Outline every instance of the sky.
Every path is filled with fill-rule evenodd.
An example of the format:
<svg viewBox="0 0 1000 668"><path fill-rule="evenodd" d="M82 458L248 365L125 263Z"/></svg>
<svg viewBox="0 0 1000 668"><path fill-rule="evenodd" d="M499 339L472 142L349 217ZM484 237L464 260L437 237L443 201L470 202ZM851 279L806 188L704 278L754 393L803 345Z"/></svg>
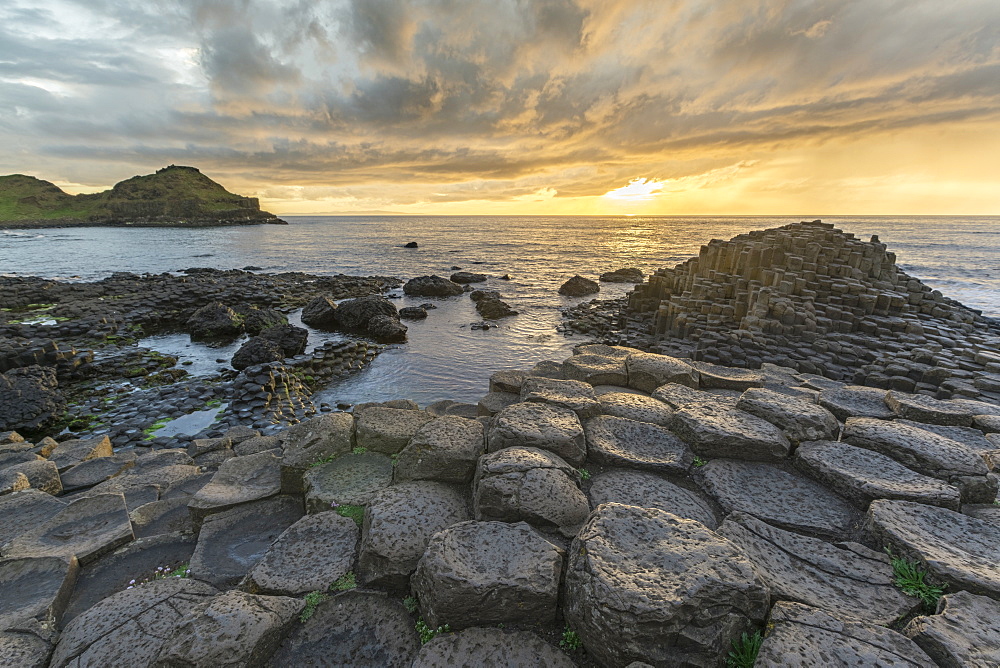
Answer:
<svg viewBox="0 0 1000 668"><path fill-rule="evenodd" d="M1000 2L993 0L144 0L3 0L0 14L0 173L30 173L75 193L103 190L120 180L171 164L192 165L236 193L260 198L263 208L284 215L316 213L658 215L1000 215Z"/></svg>

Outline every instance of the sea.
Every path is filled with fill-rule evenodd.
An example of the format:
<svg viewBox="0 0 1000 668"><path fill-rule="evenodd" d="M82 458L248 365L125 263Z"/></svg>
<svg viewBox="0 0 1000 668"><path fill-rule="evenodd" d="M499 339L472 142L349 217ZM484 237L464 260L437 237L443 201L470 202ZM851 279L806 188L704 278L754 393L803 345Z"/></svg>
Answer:
<svg viewBox="0 0 1000 668"><path fill-rule="evenodd" d="M518 313L486 331L470 327L481 320L468 297L446 299L408 298L398 289L388 294L398 307L432 302L437 306L424 321L408 321L408 342L391 346L367 368L320 391L315 399L336 405L409 397L423 406L444 399L474 403L488 391L489 375L500 369L526 369L543 360L563 360L585 339L557 333L562 309L593 298L610 299L625 295L633 285L603 283L599 294L583 298L561 297L557 288L576 273L595 280L601 272L635 266L647 273L685 261L710 241L817 217L707 217L291 216L287 226L270 225L206 228L65 228L0 230L0 275L35 276L72 281L94 281L115 272L162 273L197 267L224 269L259 267L262 272L298 271L320 275L342 274L395 276L404 279L431 274L446 276L460 269L489 275L488 282L474 287L497 290ZM876 234L897 256L898 264L909 274L987 316L1000 318L1000 217L821 217L864 241ZM212 349L176 335L153 337L140 344L197 363L184 367L207 377L218 371L218 360L233 351ZM313 332L312 342L331 338Z"/></svg>

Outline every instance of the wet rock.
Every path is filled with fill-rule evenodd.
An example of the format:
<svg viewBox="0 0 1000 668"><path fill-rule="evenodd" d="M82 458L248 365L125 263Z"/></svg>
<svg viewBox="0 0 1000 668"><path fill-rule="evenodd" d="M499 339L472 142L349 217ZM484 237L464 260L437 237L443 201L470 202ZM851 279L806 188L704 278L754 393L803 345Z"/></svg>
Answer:
<svg viewBox="0 0 1000 668"><path fill-rule="evenodd" d="M693 454L684 441L666 429L652 424L612 416L602 415L587 420L584 425L589 459L601 465L641 469L664 473L685 474L693 462Z"/></svg>
<svg viewBox="0 0 1000 668"><path fill-rule="evenodd" d="M736 404L736 408L761 418L781 428L787 438L794 442L822 440L836 438L840 427L836 417L826 409L809 401L764 388L747 389Z"/></svg>
<svg viewBox="0 0 1000 668"><path fill-rule="evenodd" d="M404 248L414 249L418 248L418 243L414 241L415 242L408 242L408 243L404 245Z"/></svg>
<svg viewBox="0 0 1000 668"><path fill-rule="evenodd" d="M212 302L195 311L185 324L185 329L194 340L204 340L234 338L242 332L243 326L243 318L237 314L234 310L219 302Z"/></svg>
<svg viewBox="0 0 1000 668"><path fill-rule="evenodd" d="M621 268L613 271L602 273L599 278L601 282L624 283L642 283L644 279L644 275L640 268Z"/></svg>
<svg viewBox="0 0 1000 668"><path fill-rule="evenodd" d="M557 529L564 535L573 537L590 512L586 497L580 489L578 472L562 459L550 452L534 448L512 446L480 458L473 487L475 516L479 520L497 520L509 522L525 521L535 526Z"/></svg>
<svg viewBox="0 0 1000 668"><path fill-rule="evenodd" d="M378 342L383 343L405 342L408 328L400 322L398 318L383 315L379 315L372 318L367 325L366 333Z"/></svg>
<svg viewBox="0 0 1000 668"><path fill-rule="evenodd" d="M989 598L962 591L942 596L936 615L916 617L903 630L903 634L912 640L942 668L959 668L976 666L984 668L1000 666L1000 602Z"/></svg>
<svg viewBox="0 0 1000 668"><path fill-rule="evenodd" d="M564 282L557 291L561 295L575 297L583 296L600 292L600 285L596 282L577 275Z"/></svg>
<svg viewBox="0 0 1000 668"><path fill-rule="evenodd" d="M321 513L329 510L336 505L366 505L377 492L391 485L393 476L393 462L388 456L372 452L343 455L330 462L322 463L309 468L303 477L306 509L310 513Z"/></svg>
<svg viewBox="0 0 1000 668"><path fill-rule="evenodd" d="M564 612L568 624L579 632L588 653L606 665L625 665L635 660L657 665L716 665L742 631L763 620L769 606L768 590L739 548L697 522L683 519L661 510L606 503L595 510L571 547L566 578ZM702 614L709 607L712 615Z"/></svg>
<svg viewBox="0 0 1000 668"><path fill-rule="evenodd" d="M885 400L887 394L886 390L876 388L859 386L846 386L841 388L831 389L821 391L818 400L819 405L833 413L839 421L843 422L852 417L861 417L888 420L895 417L895 413L886 405Z"/></svg>
<svg viewBox="0 0 1000 668"><path fill-rule="evenodd" d="M251 366L282 361L286 354L280 345L262 336L255 336L246 341L234 355L231 361L231 366L235 369L241 371Z"/></svg>
<svg viewBox="0 0 1000 668"><path fill-rule="evenodd" d="M463 293L463 289L461 285L444 278L435 275L418 277L411 279L404 284L403 288L404 294L410 296L429 297L446 297L459 295Z"/></svg>
<svg viewBox="0 0 1000 668"><path fill-rule="evenodd" d="M525 402L514 404L497 413L491 421L487 435L487 448L489 452L496 452L508 447L520 446L551 451L573 465L581 465L587 456L585 435L579 419L572 410L540 403Z"/></svg>
<svg viewBox="0 0 1000 668"><path fill-rule="evenodd" d="M66 408L66 402L58 387L55 369L32 365L0 374L0 431L20 429L27 433L47 429L61 418Z"/></svg>
<svg viewBox="0 0 1000 668"><path fill-rule="evenodd" d="M571 410L581 419L592 417L599 414L601 410L600 403L596 398L592 386L584 382L572 380L564 380L545 378L529 377L524 380L521 389L521 400L525 402L542 403Z"/></svg>
<svg viewBox="0 0 1000 668"><path fill-rule="evenodd" d="M898 417L919 422L941 425L971 426L973 418L971 411L951 403L923 395L907 394L890 391L885 397L885 403Z"/></svg>
<svg viewBox="0 0 1000 668"><path fill-rule="evenodd" d="M394 319L398 319L398 312L394 304L384 297L379 295L370 295L344 301L339 304L337 310L337 321L340 326L346 329L361 331L367 330L372 320L377 317L384 316Z"/></svg>
<svg viewBox="0 0 1000 668"><path fill-rule="evenodd" d="M435 418L423 411L381 407L372 407L362 411L357 418L356 437L357 445L371 451L390 455L399 453L408 443L415 433L426 423Z"/></svg>
<svg viewBox="0 0 1000 668"><path fill-rule="evenodd" d="M947 583L952 590L966 589L970 592L1000 599L1000 571L995 567L1000 561L1000 526L942 508L905 501L877 500L871 504L867 517L867 525L877 540L910 558L916 558L924 565L933 578Z"/></svg>
<svg viewBox="0 0 1000 668"><path fill-rule="evenodd" d="M5 630L33 620L54 626L59 624L78 574L79 567L76 558L46 557L24 557L0 561L0 630Z"/></svg>
<svg viewBox="0 0 1000 668"><path fill-rule="evenodd" d="M787 666L793 668L809 668L816 666L835 668L849 668L859 666L903 666L915 668L934 668L935 664L918 646L904 636L887 628L864 622L839 619L819 609L798 603L779 601L772 609L768 624L772 629L764 640L757 658L757 666Z"/></svg>
<svg viewBox="0 0 1000 668"><path fill-rule="evenodd" d="M133 467L136 461L136 453L127 451L123 451L110 456L87 460L63 472L61 480L57 474L56 478L61 481L61 486L66 492L90 487L110 479ZM48 462L54 467L54 463Z"/></svg>
<svg viewBox="0 0 1000 668"><path fill-rule="evenodd" d="M702 486L728 512L743 512L781 528L822 538L839 540L858 519L857 513L842 499L810 479L788 473L770 464L719 459L711 461L699 470Z"/></svg>
<svg viewBox="0 0 1000 668"><path fill-rule="evenodd" d="M334 300L328 297L322 296L318 296L307 303L303 309L301 315L301 319L302 323L310 327L323 330L331 330L336 328L338 324L337 315L338 306Z"/></svg>
<svg viewBox="0 0 1000 668"><path fill-rule="evenodd" d="M404 307L399 310L399 318L404 319L419 320L427 318L428 315L427 310L421 307Z"/></svg>
<svg viewBox="0 0 1000 668"><path fill-rule="evenodd" d="M296 626L280 645L270 664L274 668L286 666L382 666L388 668L408 668L420 648L420 642L415 630L412 618L400 602L379 592L348 591L332 597L319 605L312 617L300 626Z"/></svg>
<svg viewBox="0 0 1000 668"><path fill-rule="evenodd" d="M671 427L674 432L690 445L695 452L706 457L724 457L763 461L774 461L784 459L791 451L791 444L779 428L764 419L741 410L724 408L712 403L684 405L675 411Z"/></svg>
<svg viewBox="0 0 1000 668"><path fill-rule="evenodd" d="M201 488L194 496L188 504L193 519L198 523L211 514L222 512L242 504L275 496L281 492L281 458L275 455L275 451L267 451L257 454L240 457L234 457L222 463L210 482Z"/></svg>
<svg viewBox="0 0 1000 668"><path fill-rule="evenodd" d="M354 417L347 413L335 412L314 417L279 433L279 437L283 445L283 454L281 464L282 490L286 493L301 493L303 489L302 477L309 467L318 461L336 457L351 451L355 442L355 430Z"/></svg>
<svg viewBox="0 0 1000 668"><path fill-rule="evenodd" d="M357 571L359 581L369 585L404 590L408 587L409 579L433 534L454 524L470 519L466 498L454 488L440 483L421 481L400 484L378 492L366 508Z"/></svg>
<svg viewBox="0 0 1000 668"><path fill-rule="evenodd" d="M548 668L571 668L575 665L566 654L545 642L534 633L522 631L512 632L494 628L470 628L458 632L439 635L423 646L412 664L412 668L440 668L444 666L481 666L485 668L499 668L509 666L544 666Z"/></svg>
<svg viewBox="0 0 1000 668"><path fill-rule="evenodd" d="M272 328L287 325L287 317L281 312L270 309L260 309L252 308L247 310L244 319L244 328L246 332L252 336L260 335L263 331Z"/></svg>
<svg viewBox="0 0 1000 668"><path fill-rule="evenodd" d="M616 503L634 506L659 509L673 514L679 517L699 522L711 529L715 529L719 522L709 502L698 493L681 487L655 474L637 471L621 470L612 470L594 477L588 491L591 509L605 503Z"/></svg>
<svg viewBox="0 0 1000 668"><path fill-rule="evenodd" d="M304 515L301 500L293 497L280 496L242 505L206 518L199 534L198 542L190 562L191 576L223 588L234 587L263 556L273 541Z"/></svg>
<svg viewBox="0 0 1000 668"><path fill-rule="evenodd" d="M852 446L846 443L826 441L802 443L796 451L795 460L798 467L863 510L875 499L893 499L913 501L959 510L961 504L960 493L958 489L937 479L922 475L911 470L887 456L874 451Z"/></svg>
<svg viewBox="0 0 1000 668"><path fill-rule="evenodd" d="M441 482L468 483L473 479L478 459L485 451L485 431L482 423L476 420L450 416L433 419L421 426L398 456L394 475L396 480L436 480Z"/></svg>
<svg viewBox="0 0 1000 668"><path fill-rule="evenodd" d="M514 310L509 304L499 299L481 299L476 302L476 310L482 317L488 320L494 320L515 315L519 312Z"/></svg>
<svg viewBox="0 0 1000 668"><path fill-rule="evenodd" d="M308 341L308 330L288 324L284 324L266 328L260 332L259 336L272 342L282 349L285 357L293 357L301 354L305 352Z"/></svg>
<svg viewBox="0 0 1000 668"><path fill-rule="evenodd" d="M0 516L3 520L0 524L0 554L2 554L4 545L20 535L41 525L64 509L67 503L56 499L47 493L32 488L0 497Z"/></svg>
<svg viewBox="0 0 1000 668"><path fill-rule="evenodd" d="M650 394L659 387L669 383L674 383L697 389L699 385L699 372L686 362L670 356L639 352L629 355L626 361L628 375L628 386Z"/></svg>
<svg viewBox="0 0 1000 668"><path fill-rule="evenodd" d="M463 271L459 271L450 276L450 280L455 283L462 284L467 284L485 282L487 278L486 274Z"/></svg>
<svg viewBox="0 0 1000 668"><path fill-rule="evenodd" d="M856 543L843 543L836 546L821 540L778 529L744 513L732 513L717 531L741 548L771 591L772 599L789 600L817 607L843 618L853 618L875 624L886 626L910 613L920 602L901 593L893 584L893 571L887 556Z"/></svg>
<svg viewBox="0 0 1000 668"><path fill-rule="evenodd" d="M31 530L24 532L2 547L3 557L64 557L75 556L82 566L134 538L124 498L121 494L102 494L90 497L85 497L70 503L49 519Z"/></svg>
<svg viewBox="0 0 1000 668"><path fill-rule="evenodd" d="M264 556L247 575L244 585L250 592L275 595L300 596L313 591L326 591L332 583L352 570L359 534L355 521L332 512L326 512L303 517L285 531L268 549Z"/></svg>
<svg viewBox="0 0 1000 668"><path fill-rule="evenodd" d="M113 454L112 445L107 435L86 439L75 439L64 441L57 446L49 456L49 460L55 463L61 473L82 462L101 457L109 457Z"/></svg>
<svg viewBox="0 0 1000 668"><path fill-rule="evenodd" d="M282 596L259 596L237 591L228 591L214 598L207 607L183 621L175 630L170 641L164 644L155 666L213 666L232 668L263 664L273 653L304 607L304 601Z"/></svg>
<svg viewBox="0 0 1000 668"><path fill-rule="evenodd" d="M455 630L472 626L508 623L547 624L555 621L564 552L541 536L525 523L511 524L504 522L462 522L432 536L412 578L412 589L419 599L423 618L432 629L447 623Z"/></svg>
<svg viewBox="0 0 1000 668"><path fill-rule="evenodd" d="M151 666L162 649L170 643L174 630L186 617L200 613L219 592L212 586L190 579L168 578L114 594L95 605L68 624L61 635L50 664L53 668L113 666Z"/></svg>
<svg viewBox="0 0 1000 668"><path fill-rule="evenodd" d="M623 392L609 392L598 397L604 414L657 425L665 427L669 427L672 422L673 410L663 402L643 395Z"/></svg>

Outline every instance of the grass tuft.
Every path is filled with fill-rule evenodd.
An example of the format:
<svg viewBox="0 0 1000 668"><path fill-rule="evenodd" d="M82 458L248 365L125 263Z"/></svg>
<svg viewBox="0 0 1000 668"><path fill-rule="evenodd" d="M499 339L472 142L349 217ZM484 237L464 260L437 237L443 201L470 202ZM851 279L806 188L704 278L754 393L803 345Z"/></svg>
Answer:
<svg viewBox="0 0 1000 668"><path fill-rule="evenodd" d="M579 473L580 477L583 481L587 481L591 478L591 474L586 468L580 468L576 470Z"/></svg>
<svg viewBox="0 0 1000 668"><path fill-rule="evenodd" d="M360 527L363 523L365 508L364 506L346 504L334 505L334 510L340 515L353 520Z"/></svg>
<svg viewBox="0 0 1000 668"><path fill-rule="evenodd" d="M352 449L352 453L356 455L358 455L363 454L367 452L367 448L366 448L362 446L357 446Z"/></svg>
<svg viewBox="0 0 1000 668"><path fill-rule="evenodd" d="M894 555L888 547L885 552L889 555L895 578L894 583L903 593L920 599L926 611L936 611L937 604L945 589L944 585L940 586L932 585L926 582L927 572L921 568L918 563L909 561Z"/></svg>
<svg viewBox="0 0 1000 668"><path fill-rule="evenodd" d="M334 581L330 586L330 590L335 591L345 591L357 588L356 577L352 570Z"/></svg>
<svg viewBox="0 0 1000 668"><path fill-rule="evenodd" d="M726 661L727 668L752 668L756 661L763 639L762 633L758 630L751 635L746 632L742 633L739 639L732 641L733 650L729 652Z"/></svg>
<svg viewBox="0 0 1000 668"><path fill-rule="evenodd" d="M416 612L418 608L418 600L414 597L410 596L403 599L402 603L406 610L412 614Z"/></svg>
<svg viewBox="0 0 1000 668"><path fill-rule="evenodd" d="M306 605L300 615L300 622L304 623L310 619L314 614L318 606L328 598L327 594L321 591L313 591L306 595L304 599Z"/></svg>
<svg viewBox="0 0 1000 668"><path fill-rule="evenodd" d="M701 467L706 465L707 464L707 460L700 458L702 457L695 456L693 460L693 466L697 467Z"/></svg>
<svg viewBox="0 0 1000 668"><path fill-rule="evenodd" d="M560 648L566 651L573 651L578 649L582 646L582 641L578 633L570 628L569 626L566 626L559 644Z"/></svg>
<svg viewBox="0 0 1000 668"><path fill-rule="evenodd" d="M421 617L416 621L415 628L420 638L421 643L425 644L431 640L439 634L451 632L450 626L447 624L440 626L435 629L428 626Z"/></svg>

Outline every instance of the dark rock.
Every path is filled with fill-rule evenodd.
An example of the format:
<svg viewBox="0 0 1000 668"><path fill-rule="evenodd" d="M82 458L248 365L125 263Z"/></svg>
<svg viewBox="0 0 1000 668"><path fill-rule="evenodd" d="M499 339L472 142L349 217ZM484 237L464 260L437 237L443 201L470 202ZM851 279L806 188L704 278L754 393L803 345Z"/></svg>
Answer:
<svg viewBox="0 0 1000 668"><path fill-rule="evenodd" d="M393 474L393 462L388 456L373 452L343 455L331 461L310 467L305 473L302 479L304 485L306 510L310 513L321 513L340 505L367 505L375 494L392 484Z"/></svg>
<svg viewBox="0 0 1000 668"><path fill-rule="evenodd" d="M189 502L188 506L194 520L200 522L209 515L231 509L239 505L275 496L281 492L281 458L275 455L275 451L266 451L257 454L231 458L222 463L210 482L202 487Z"/></svg>
<svg viewBox="0 0 1000 668"><path fill-rule="evenodd" d="M418 243L414 241L404 244L404 248L409 248L414 249L418 248Z"/></svg>
<svg viewBox="0 0 1000 668"><path fill-rule="evenodd" d="M898 417L913 421L940 425L971 426L973 422L973 414L971 410L951 402L945 401L922 395L912 395L895 392L889 392L885 397L885 403Z"/></svg>
<svg viewBox="0 0 1000 668"><path fill-rule="evenodd" d="M351 414L336 412L315 417L300 423L280 432L279 437L283 445L283 456L281 464L282 478L282 490L286 493L301 493L303 489L303 475L310 466L322 460L333 458L351 451L355 442L355 420Z"/></svg>
<svg viewBox="0 0 1000 668"><path fill-rule="evenodd" d="M59 624L78 574L79 567L76 558L46 557L24 557L0 561L0 630L5 630L33 620L55 626Z"/></svg>
<svg viewBox="0 0 1000 668"><path fill-rule="evenodd" d="M256 309L252 308L247 310L244 321L244 328L246 332L252 336L260 335L264 330L271 328L288 324L287 317L281 312L269 309Z"/></svg>
<svg viewBox="0 0 1000 668"><path fill-rule="evenodd" d="M418 320L428 318L427 310L420 306L416 307L404 307L399 310L399 317L402 319Z"/></svg>
<svg viewBox="0 0 1000 668"><path fill-rule="evenodd" d="M55 370L35 365L26 367L14 369L0 375L0 431L20 429L27 433L45 430L61 418L67 403L58 388Z"/></svg>
<svg viewBox="0 0 1000 668"><path fill-rule="evenodd" d="M1000 602L987 597L974 595L964 591L943 595L938 605L937 614L914 618L903 630L903 634L912 640L941 667L958 668L977 666L987 667L1000 666Z"/></svg>
<svg viewBox="0 0 1000 668"><path fill-rule="evenodd" d="M468 294L470 299L475 302L486 300L501 300L501 294L499 291L482 290L474 290Z"/></svg>
<svg viewBox="0 0 1000 668"><path fill-rule="evenodd" d="M855 386L847 386L840 388L824 390L820 392L818 403L832 413L842 422L852 417L866 417L887 420L895 417L894 412L885 404L886 390L871 387Z"/></svg>
<svg viewBox="0 0 1000 668"><path fill-rule="evenodd" d="M566 654L547 643L534 633L523 631L506 631L496 628L471 628L458 632L438 635L423 646L412 664L412 668L439 668L445 666L493 666L497 668L509 666L543 666L547 668L573 668L575 665Z"/></svg>
<svg viewBox="0 0 1000 668"><path fill-rule="evenodd" d="M337 314L338 306L334 300L328 297L322 296L317 296L305 305L301 314L301 319L302 323L310 327L327 330L331 330L336 328L338 324L338 318Z"/></svg>
<svg viewBox="0 0 1000 668"><path fill-rule="evenodd" d="M763 387L765 379L764 374L757 370L733 368L712 364L702 361L696 362L690 364L699 371L699 388L704 389L718 389L733 390L742 392L752 388L758 388Z"/></svg>
<svg viewBox="0 0 1000 668"><path fill-rule="evenodd" d="M434 480L453 483L469 483L473 478L478 460L485 450L485 429L480 421L459 417L447 416L432 420L421 426L398 456L394 475L396 480Z"/></svg>
<svg viewBox="0 0 1000 668"><path fill-rule="evenodd" d="M587 420L584 425L587 444L588 459L602 465L641 469L664 473L685 474L693 462L693 455L685 442L666 429L652 424L612 416L602 415Z"/></svg>
<svg viewBox="0 0 1000 668"><path fill-rule="evenodd" d="M67 504L63 500L58 500L47 493L32 489L26 489L18 492L0 497L0 516L3 520L0 524L0 555L4 545L20 535L41 525L64 509Z"/></svg>
<svg viewBox="0 0 1000 668"><path fill-rule="evenodd" d="M699 385L699 372L686 362L674 357L649 353L633 353L626 359L629 387L645 392L651 393L659 387L669 383L674 383L697 389Z"/></svg>
<svg viewBox="0 0 1000 668"><path fill-rule="evenodd" d="M182 497L155 501L141 505L130 512L130 517L135 535L137 539L176 532L196 532L196 527L188 509L189 497ZM208 479L213 476L209 472Z"/></svg>
<svg viewBox="0 0 1000 668"><path fill-rule="evenodd" d="M76 465L62 473L61 478L57 475L63 489L67 491L91 487L112 478L133 467L136 460L136 453L127 451L121 451L110 456L91 459ZM48 462L51 466L55 467L54 462Z"/></svg>
<svg viewBox="0 0 1000 668"><path fill-rule="evenodd" d="M404 342L406 339L407 327L400 322L398 318L391 317L383 315L373 317L368 323L366 332L379 343L385 343Z"/></svg>
<svg viewBox="0 0 1000 668"><path fill-rule="evenodd" d="M559 288L558 293L562 295L576 297L583 296L596 293L600 291L600 285L596 282L577 275L568 280Z"/></svg>
<svg viewBox="0 0 1000 668"><path fill-rule="evenodd" d="M519 394L492 391L480 399L477 405L477 409L478 415L487 417L495 415L504 409L520 402L520 398Z"/></svg>
<svg viewBox="0 0 1000 668"><path fill-rule="evenodd" d="M577 415L570 409L538 403L526 402L512 404L495 415L491 421L488 429L487 448L490 453L514 446L520 446L551 451L573 465L581 465L586 458L586 442L583 428Z"/></svg>
<svg viewBox="0 0 1000 668"><path fill-rule="evenodd" d="M462 284L467 284L483 282L487 281L487 276L485 274L461 271L451 275L450 280L455 283Z"/></svg>
<svg viewBox="0 0 1000 668"><path fill-rule="evenodd" d="M782 429L785 435L794 442L822 440L836 438L840 427L835 416L823 407L804 399L793 397L768 389L754 388L745 391L736 405L737 409L744 411L768 421Z"/></svg>
<svg viewBox="0 0 1000 668"><path fill-rule="evenodd" d="M29 622L7 630L0 630L0 657L3 657L6 666L13 668L47 668L56 642L57 633L50 625L37 622Z"/></svg>
<svg viewBox="0 0 1000 668"><path fill-rule="evenodd" d="M644 279L644 274L639 268L621 268L613 271L602 273L599 278L601 282L624 283L642 283Z"/></svg>
<svg viewBox="0 0 1000 668"><path fill-rule="evenodd" d="M660 509L682 518L697 521L712 529L718 527L718 520L709 502L699 493L680 487L657 475L645 472L625 470L612 470L594 477L588 491L591 509L605 503L616 503L634 506Z"/></svg>
<svg viewBox="0 0 1000 668"><path fill-rule="evenodd" d="M481 316L486 319L498 319L510 316L517 315L518 311L513 310L507 303L498 299L481 299L476 302L476 309Z"/></svg>
<svg viewBox="0 0 1000 668"><path fill-rule="evenodd" d="M337 322L340 327L350 330L365 331L369 329L369 323L378 316L386 316L392 319L398 319L398 313L396 307L387 298L377 295L368 296L351 299L340 303L336 311Z"/></svg>
<svg viewBox="0 0 1000 668"><path fill-rule="evenodd" d="M56 464L60 472L64 472L83 462L98 458L110 457L113 453L112 445L108 436L101 436L88 439L73 439L61 442L50 454L49 460Z"/></svg>
<svg viewBox="0 0 1000 668"><path fill-rule="evenodd" d="M695 452L706 457L724 457L763 461L781 460L788 455L792 445L779 428L764 419L743 411L706 403L685 405L675 411L671 428L675 433L688 443Z"/></svg>
<svg viewBox="0 0 1000 668"><path fill-rule="evenodd" d="M192 339L218 339L235 338L243 331L243 318L237 314L234 310L219 302L212 302L195 311L185 324L186 331L191 335Z"/></svg>
<svg viewBox="0 0 1000 668"><path fill-rule="evenodd" d="M260 332L260 337L272 342L281 348L285 357L293 357L306 351L309 333L306 329L287 324L280 325L269 327Z"/></svg>
<svg viewBox="0 0 1000 668"><path fill-rule="evenodd" d="M431 297L445 297L459 295L463 293L462 286L447 279L434 275L429 276L423 276L411 279L404 284L403 288L404 294L411 296Z"/></svg>

